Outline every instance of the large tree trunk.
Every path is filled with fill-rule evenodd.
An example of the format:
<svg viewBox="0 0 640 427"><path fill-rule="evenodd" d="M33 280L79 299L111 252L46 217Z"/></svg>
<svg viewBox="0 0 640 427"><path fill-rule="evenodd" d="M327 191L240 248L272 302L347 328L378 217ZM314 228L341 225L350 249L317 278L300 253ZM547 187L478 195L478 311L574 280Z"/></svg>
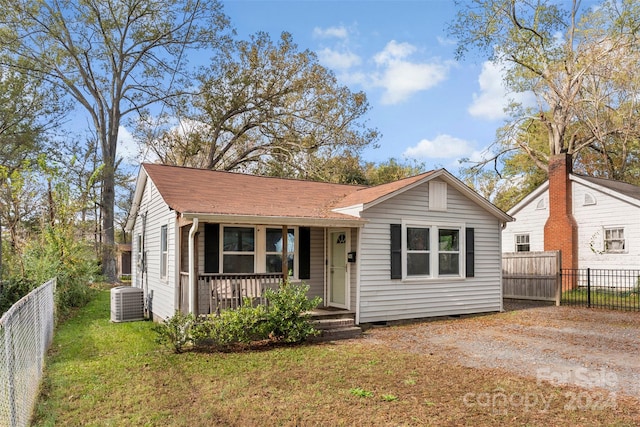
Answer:
<svg viewBox="0 0 640 427"><path fill-rule="evenodd" d="M103 240L102 243L102 272L106 279L113 284L117 279L115 251L114 214L115 190L115 173L113 165L105 165L103 172L103 185L101 199Z"/></svg>

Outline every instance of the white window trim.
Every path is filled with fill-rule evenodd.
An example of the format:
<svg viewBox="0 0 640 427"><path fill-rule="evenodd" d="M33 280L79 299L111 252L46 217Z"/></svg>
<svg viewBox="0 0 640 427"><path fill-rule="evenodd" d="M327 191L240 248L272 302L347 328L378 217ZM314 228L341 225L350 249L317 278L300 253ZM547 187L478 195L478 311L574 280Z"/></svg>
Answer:
<svg viewBox="0 0 640 427"><path fill-rule="evenodd" d="M528 232L519 232L514 234L514 248L515 252L528 252L526 251L518 251L518 245L519 245L518 241L518 237L521 236L526 236L528 237L529 253L531 250L531 240L530 233Z"/></svg>
<svg viewBox="0 0 640 427"><path fill-rule="evenodd" d="M168 229L168 225L164 224L166 225L161 225L160 232L160 278L165 281L168 280L169 258L168 250L169 246L168 238L169 236ZM163 240L163 234L164 236L164 243Z"/></svg>
<svg viewBox="0 0 640 427"><path fill-rule="evenodd" d="M401 236L402 246L402 282L412 282L430 280L458 280L465 277L464 268L466 264L465 255L466 251L465 232L466 224L462 223L424 222L422 221L402 221L402 228ZM407 275L407 228L428 228L430 237L429 254L430 252L429 265L430 275L411 276ZM459 265L458 274L453 274L439 275L439 229L454 229L459 231L459 246L458 250L459 256ZM442 253L452 253L447 250Z"/></svg>
<svg viewBox="0 0 640 427"><path fill-rule="evenodd" d="M292 276L288 276L290 280L298 280L299 274L299 266L298 268L299 260L298 250L299 248L299 234L298 227L293 226L289 227L288 225L287 231L294 230L294 251L290 251L287 247L287 253L293 253L293 272ZM282 230L282 227L272 226L266 226L262 227L259 227L260 233L263 237L260 248L263 252L261 258L260 258L263 264L261 267L261 271L266 271L266 258L267 254L276 254L276 252L270 252L266 251L266 235L267 229L277 229Z"/></svg>
<svg viewBox="0 0 640 427"><path fill-rule="evenodd" d="M620 226L607 226L603 228L603 250L605 254L623 254L628 253L627 240L624 232L626 227ZM611 230L622 230L622 238L624 249L618 250L607 250L607 240L606 236L607 232ZM619 239L614 239L617 240Z"/></svg>
<svg viewBox="0 0 640 427"><path fill-rule="evenodd" d="M266 256L268 252L266 250L266 232L267 228L274 229L283 229L280 226L227 224L221 224L219 244L219 264L221 273L225 275L224 266L224 255L244 255L253 254L254 258L254 265L253 272L259 274L266 273ZM250 228L254 229L254 252L224 251L224 230L229 227L234 228ZM299 227L295 226L288 226L288 230L294 230L294 267L293 276L288 277L291 280L298 280L299 274Z"/></svg>

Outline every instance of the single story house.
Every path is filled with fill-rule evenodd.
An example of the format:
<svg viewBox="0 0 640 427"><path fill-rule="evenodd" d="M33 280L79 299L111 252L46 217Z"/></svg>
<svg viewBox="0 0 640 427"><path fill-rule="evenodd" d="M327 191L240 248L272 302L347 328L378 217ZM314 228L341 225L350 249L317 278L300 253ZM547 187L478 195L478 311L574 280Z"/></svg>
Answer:
<svg viewBox="0 0 640 427"><path fill-rule="evenodd" d="M324 306L351 311L359 323L497 311L502 310L501 265L501 230L511 217L484 199L443 168L387 184L371 187L294 180L154 164L143 164L140 169L133 202L126 228L132 234L134 263L131 285L144 289L149 314L156 320L170 316L178 309L195 313L215 312L223 300L240 296L260 296L265 284L272 286L287 275L290 281L307 283L310 297L321 296Z"/></svg>
<svg viewBox="0 0 640 427"><path fill-rule="evenodd" d="M561 155L551 161L548 180L508 211L515 221L507 225L502 234L502 252L517 252L561 250L562 268L572 269L640 269L640 187L622 182L573 174L571 170L571 156Z"/></svg>

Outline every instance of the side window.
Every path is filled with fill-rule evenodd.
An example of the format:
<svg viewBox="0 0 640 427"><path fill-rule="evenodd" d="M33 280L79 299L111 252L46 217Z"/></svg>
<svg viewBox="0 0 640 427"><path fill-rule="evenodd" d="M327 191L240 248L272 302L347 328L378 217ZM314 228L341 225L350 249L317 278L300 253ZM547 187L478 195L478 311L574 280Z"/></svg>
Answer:
<svg viewBox="0 0 640 427"><path fill-rule="evenodd" d="M530 250L530 238L529 234L519 234L515 235L515 251L518 252L529 252Z"/></svg>
<svg viewBox="0 0 640 427"><path fill-rule="evenodd" d="M604 245L605 253L621 253L625 252L626 248L625 240L624 235L624 228L605 228L604 233Z"/></svg>
<svg viewBox="0 0 640 427"><path fill-rule="evenodd" d="M161 227L160 240L160 274L161 278L167 278L168 262L168 228L166 224Z"/></svg>

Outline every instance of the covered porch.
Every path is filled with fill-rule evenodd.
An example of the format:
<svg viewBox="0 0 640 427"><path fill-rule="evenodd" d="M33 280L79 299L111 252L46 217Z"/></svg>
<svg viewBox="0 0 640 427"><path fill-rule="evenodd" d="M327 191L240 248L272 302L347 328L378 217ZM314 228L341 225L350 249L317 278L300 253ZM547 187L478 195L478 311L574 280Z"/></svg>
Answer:
<svg viewBox="0 0 640 427"><path fill-rule="evenodd" d="M310 224L266 224L218 222L202 222L195 218L188 222L183 222L179 229L180 249L179 279L176 291L177 305L183 313L208 314L241 307L245 297L251 298L253 304L266 303L264 294L267 289L276 289L286 276L291 283L303 283L309 286L308 297L322 297L321 306L355 312L356 302L356 250L358 242L358 226L340 224L336 227Z"/></svg>

